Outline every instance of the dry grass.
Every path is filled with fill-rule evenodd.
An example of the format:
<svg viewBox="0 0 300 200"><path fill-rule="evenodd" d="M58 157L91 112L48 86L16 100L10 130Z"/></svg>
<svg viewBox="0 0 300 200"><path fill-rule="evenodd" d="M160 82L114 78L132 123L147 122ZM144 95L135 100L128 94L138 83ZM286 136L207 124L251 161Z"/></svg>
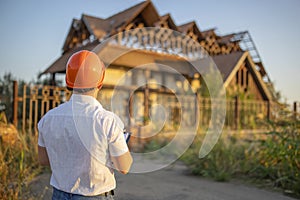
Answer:
<svg viewBox="0 0 300 200"><path fill-rule="evenodd" d="M4 141L0 142L0 199L19 199L26 190L28 184L35 176L41 172L41 168L38 164L37 157L37 136L29 133L23 134L18 132L16 141L14 144L10 144Z"/></svg>

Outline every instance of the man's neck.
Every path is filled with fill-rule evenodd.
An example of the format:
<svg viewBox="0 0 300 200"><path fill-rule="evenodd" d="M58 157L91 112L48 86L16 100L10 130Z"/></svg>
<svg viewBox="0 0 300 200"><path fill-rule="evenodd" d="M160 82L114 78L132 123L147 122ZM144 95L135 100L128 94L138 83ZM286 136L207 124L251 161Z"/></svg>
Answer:
<svg viewBox="0 0 300 200"><path fill-rule="evenodd" d="M97 97L99 90L100 89L94 89L96 90L92 90L87 92L81 93L74 91L73 92L74 94L85 95L90 96L96 98L97 98Z"/></svg>

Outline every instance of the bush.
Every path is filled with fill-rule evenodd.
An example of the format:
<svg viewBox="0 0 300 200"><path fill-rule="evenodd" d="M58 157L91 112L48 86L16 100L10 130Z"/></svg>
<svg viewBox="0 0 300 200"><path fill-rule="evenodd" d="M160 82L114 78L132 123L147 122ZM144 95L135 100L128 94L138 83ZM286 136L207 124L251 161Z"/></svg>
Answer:
<svg viewBox="0 0 300 200"><path fill-rule="evenodd" d="M237 140L232 138L229 142L226 138L220 138L218 142L212 151L204 158L200 159L198 158L199 150L200 149L199 145L195 145L186 152L181 158L184 162L190 166L193 174L213 178L218 181L227 181L233 176L240 173L246 171L244 162L247 149L245 145L241 145L234 141Z"/></svg>
<svg viewBox="0 0 300 200"><path fill-rule="evenodd" d="M291 123L287 123L283 126L278 126L278 123L271 123L272 129L270 132L266 133L267 139L261 142L260 149L257 153L257 157L259 158L259 163L257 167L254 171L256 177L261 178L267 178L271 180L274 184L274 186L282 188L287 191L295 193L299 195L300 193L300 139L299 122L293 122Z"/></svg>
<svg viewBox="0 0 300 200"><path fill-rule="evenodd" d="M267 182L263 180L271 182L274 187L278 187L290 194L300 196L300 143L299 122L280 122L276 123L269 123L272 131L262 134L259 140L247 141L241 139L236 136L227 137L223 135L210 153L204 159L199 159L198 157L201 141L197 140L185 154L181 158L191 169L194 174L206 177L211 177L218 181L226 181L233 177L236 178L245 177L252 180L258 180L263 184Z"/></svg>

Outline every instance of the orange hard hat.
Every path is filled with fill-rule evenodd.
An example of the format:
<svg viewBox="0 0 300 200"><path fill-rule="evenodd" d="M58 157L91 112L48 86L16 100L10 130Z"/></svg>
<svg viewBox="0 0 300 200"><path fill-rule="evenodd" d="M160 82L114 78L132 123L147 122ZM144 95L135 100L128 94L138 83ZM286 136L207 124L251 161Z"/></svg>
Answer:
<svg viewBox="0 0 300 200"><path fill-rule="evenodd" d="M103 63L95 53L90 51L84 50L75 53L70 57L67 63L66 68L66 81L67 87L72 88L78 89L91 88L101 88L103 84L103 80L105 75L105 67Z"/></svg>

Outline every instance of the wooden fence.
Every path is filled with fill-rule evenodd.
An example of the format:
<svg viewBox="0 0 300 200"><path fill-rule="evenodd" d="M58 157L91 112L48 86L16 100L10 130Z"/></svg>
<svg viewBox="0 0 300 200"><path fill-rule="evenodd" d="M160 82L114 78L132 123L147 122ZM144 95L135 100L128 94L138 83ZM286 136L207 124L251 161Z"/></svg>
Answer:
<svg viewBox="0 0 300 200"><path fill-rule="evenodd" d="M20 89L17 82L14 82L13 105L13 124L24 132L32 132L36 133L37 129L37 124L40 118L49 110L68 100L70 98L71 92L64 87L51 86L25 85ZM276 117L278 107L273 103L261 101L242 101L236 98L226 100L226 107L225 128L230 129L260 129L258 121L259 120ZM183 122L188 124L192 120L196 120L189 117L182 116L182 109L188 109L188 112L194 112L198 108L199 126L203 127L207 127L211 119L212 106L210 98L205 98L197 97L198 105L196 109L195 99L188 97L184 99L183 105L178 104L178 99L174 96L163 94L158 99L156 103L160 103L164 105L169 115L166 125L169 127L173 127L182 121L179 120L183 118ZM143 92L141 92L125 104L120 105L120 110L128 110L129 104L134 104L133 107L130 112L136 110L134 107L135 105L139 105L136 107L143 110L142 111L150 109L146 112L152 113L152 103L147 101L148 109L145 109ZM102 95L102 98L100 95L100 100L104 107L109 109L110 99L108 96ZM119 114L125 125L130 126L130 120L126 119L126 112L122 112ZM295 110L299 109L299 104L295 104ZM103 91L108 90L103 87ZM128 92L128 100L129 96L130 92ZM130 116L134 116L132 112ZM139 96L141 98L135 98ZM142 103L139 102L141 99Z"/></svg>
<svg viewBox="0 0 300 200"><path fill-rule="evenodd" d="M18 83L14 80L13 89L13 123L16 127L21 128L23 132L32 132L37 133L37 124L39 120L46 112L64 102L68 100L71 94L65 87L49 86L33 86L23 85L23 89L22 87L19 95Z"/></svg>

